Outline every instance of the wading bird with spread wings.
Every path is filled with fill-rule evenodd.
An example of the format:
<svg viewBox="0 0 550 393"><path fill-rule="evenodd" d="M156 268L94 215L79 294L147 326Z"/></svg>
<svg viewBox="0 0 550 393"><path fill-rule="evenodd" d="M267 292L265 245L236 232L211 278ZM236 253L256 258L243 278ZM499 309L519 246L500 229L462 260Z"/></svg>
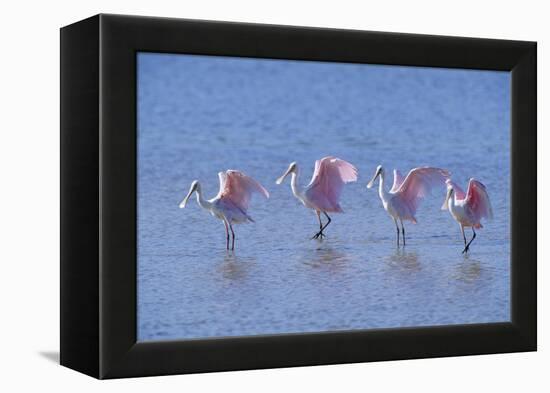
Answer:
<svg viewBox="0 0 550 393"><path fill-rule="evenodd" d="M493 216L492 209L486 187L480 182L472 178L469 181L468 188L466 193L455 183L449 179L446 181L447 187L447 193L441 210L448 210L454 219L459 223L464 242L464 248L462 253L468 252L470 245L476 237L475 229L482 228L481 219L486 218L491 219ZM471 239L468 243L464 231L464 227L471 227L473 234Z"/></svg>
<svg viewBox="0 0 550 393"><path fill-rule="evenodd" d="M275 181L280 185L288 175L291 175L291 187L293 195L306 207L315 210L319 223L319 230L311 239L323 238L325 236L324 231L331 222L331 217L326 213L339 213L343 212L339 200L344 184L357 181L357 170L353 165L348 162L332 156L328 156L316 161L313 176L309 184L305 187L301 187L298 183L299 170L296 162L292 162L285 173ZM324 226L321 218L322 212L328 220Z"/></svg>
<svg viewBox="0 0 550 393"><path fill-rule="evenodd" d="M218 173L220 185L219 193L213 198L207 201L203 196L200 183L196 180L192 182L190 189L187 195L179 205L180 208L184 208L192 194L196 192L198 205L209 212L224 223L226 234L226 249L229 249L229 231L232 236L231 250L234 250L235 240L235 236L233 228L233 224L249 222L255 222L247 212L253 193L257 193L269 199L269 193L262 185L252 178L237 170L226 170L228 171Z"/></svg>
<svg viewBox="0 0 550 393"><path fill-rule="evenodd" d="M372 179L367 185L368 189L373 186L377 178L380 178L379 185L379 195L384 208L393 219L396 226L397 234L397 245L399 246L400 229L398 224L398 220L401 225L401 231L403 239L403 245L405 245L405 232L403 221L406 220L417 223L415 216L418 207L422 198L428 195L432 187L439 185L444 186L446 180L451 175L447 170L430 167L421 167L412 169L404 179L398 170L394 170L394 181L392 187L388 192L385 187L385 169L379 164Z"/></svg>

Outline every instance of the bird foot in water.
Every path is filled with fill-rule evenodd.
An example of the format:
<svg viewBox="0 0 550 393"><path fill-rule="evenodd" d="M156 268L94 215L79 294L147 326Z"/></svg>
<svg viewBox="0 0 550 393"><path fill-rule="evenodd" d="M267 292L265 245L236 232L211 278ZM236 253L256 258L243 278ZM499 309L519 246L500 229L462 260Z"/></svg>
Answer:
<svg viewBox="0 0 550 393"><path fill-rule="evenodd" d="M327 236L324 233L320 232L316 233L312 238L313 239L322 239Z"/></svg>

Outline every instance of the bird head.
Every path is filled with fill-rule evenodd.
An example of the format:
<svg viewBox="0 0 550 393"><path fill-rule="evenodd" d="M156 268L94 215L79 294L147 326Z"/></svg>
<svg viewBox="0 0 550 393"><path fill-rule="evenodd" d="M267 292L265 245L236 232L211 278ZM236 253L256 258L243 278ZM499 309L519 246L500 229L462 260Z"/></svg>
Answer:
<svg viewBox="0 0 550 393"><path fill-rule="evenodd" d="M188 194L186 196L180 204L179 207L184 209L189 199L195 191L200 191L200 183L196 180L194 180L191 184Z"/></svg>
<svg viewBox="0 0 550 393"><path fill-rule="evenodd" d="M369 182L367 185L367 188L373 188L371 187L375 184L374 183L378 177L384 174L384 168L380 165L378 165L376 169L375 173L373 177Z"/></svg>
<svg viewBox="0 0 550 393"><path fill-rule="evenodd" d="M296 162L292 162L289 166L285 173L280 177L276 180L276 184L281 184L284 180L289 174L294 173L296 174L298 170L298 167Z"/></svg>

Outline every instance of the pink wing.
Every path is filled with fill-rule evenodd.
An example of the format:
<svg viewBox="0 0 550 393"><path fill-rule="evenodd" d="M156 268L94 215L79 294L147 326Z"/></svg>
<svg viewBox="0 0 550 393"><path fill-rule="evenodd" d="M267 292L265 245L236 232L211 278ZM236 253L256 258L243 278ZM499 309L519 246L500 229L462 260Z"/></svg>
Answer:
<svg viewBox="0 0 550 393"><path fill-rule="evenodd" d="M465 203L469 207L469 211L472 216L472 219L477 223L484 217L489 219L493 217L492 209L487 191L485 186L480 182L472 178L470 179L466 195Z"/></svg>
<svg viewBox="0 0 550 393"><path fill-rule="evenodd" d="M393 173L394 175L394 179L392 187L390 191L390 193L394 193L400 187L404 180L404 178L398 169L394 169Z"/></svg>
<svg viewBox="0 0 550 393"><path fill-rule="evenodd" d="M446 180L450 177L450 173L447 171L442 169L430 167L422 167L413 169L410 171L401 185L393 194L399 194L402 200L407 206L410 215L414 215L421 199L422 198L428 195L432 187L439 185L444 185Z"/></svg>
<svg viewBox="0 0 550 393"><path fill-rule="evenodd" d="M460 186L456 183L449 179L447 179L446 184L450 185L453 189L456 195L456 199L458 200L462 200L465 199L466 195L466 194Z"/></svg>
<svg viewBox="0 0 550 393"><path fill-rule="evenodd" d="M251 198L254 192L258 193L266 198L269 198L269 192L255 180L241 172L236 170L228 170L225 172L219 172L218 174L220 182L220 190L218 194L218 197L225 202L230 202L244 212L248 209Z"/></svg>
<svg viewBox="0 0 550 393"><path fill-rule="evenodd" d="M310 182L306 188L305 194L308 200L319 210L329 212L341 212L342 210L339 204L339 200L343 186L349 182L353 182L357 180L357 170L353 165L346 161L330 156L329 156L316 161L313 176Z"/></svg>

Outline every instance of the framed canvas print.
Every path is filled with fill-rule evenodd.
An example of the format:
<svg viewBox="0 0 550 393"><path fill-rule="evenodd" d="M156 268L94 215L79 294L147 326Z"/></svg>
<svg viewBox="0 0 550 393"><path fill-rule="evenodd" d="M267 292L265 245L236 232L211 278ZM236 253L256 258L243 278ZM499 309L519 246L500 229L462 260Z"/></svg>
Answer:
<svg viewBox="0 0 550 393"><path fill-rule="evenodd" d="M108 15L99 15L61 28L61 364L97 378L107 378L528 351L536 351L536 43L528 42Z"/></svg>

